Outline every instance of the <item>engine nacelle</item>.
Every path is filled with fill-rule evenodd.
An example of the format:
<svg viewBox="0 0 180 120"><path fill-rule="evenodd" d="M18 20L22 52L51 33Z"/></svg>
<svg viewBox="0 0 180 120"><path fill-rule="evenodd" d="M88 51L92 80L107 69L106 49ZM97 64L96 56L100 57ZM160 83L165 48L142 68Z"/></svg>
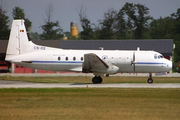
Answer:
<svg viewBox="0 0 180 120"><path fill-rule="evenodd" d="M103 60L107 63L108 63L118 66L123 67L132 65L132 60L128 58L110 58Z"/></svg>
<svg viewBox="0 0 180 120"><path fill-rule="evenodd" d="M110 65L106 72L106 74L114 74L118 73L119 69L120 68L114 65Z"/></svg>

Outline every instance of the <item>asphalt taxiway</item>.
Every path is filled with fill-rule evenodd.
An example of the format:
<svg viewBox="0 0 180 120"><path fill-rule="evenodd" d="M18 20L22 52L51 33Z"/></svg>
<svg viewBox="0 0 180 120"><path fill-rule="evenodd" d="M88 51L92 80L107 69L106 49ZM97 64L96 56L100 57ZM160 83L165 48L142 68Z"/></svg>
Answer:
<svg viewBox="0 0 180 120"><path fill-rule="evenodd" d="M0 80L0 88L180 88L180 84L178 83L155 83L151 84L145 83L125 83L109 84L99 84L83 83L38 83L26 82L12 81Z"/></svg>

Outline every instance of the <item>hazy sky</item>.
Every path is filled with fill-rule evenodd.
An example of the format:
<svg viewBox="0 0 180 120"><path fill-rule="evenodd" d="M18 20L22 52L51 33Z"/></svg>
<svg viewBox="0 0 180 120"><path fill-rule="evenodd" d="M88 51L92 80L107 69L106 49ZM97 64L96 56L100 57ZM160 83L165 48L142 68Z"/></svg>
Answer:
<svg viewBox="0 0 180 120"><path fill-rule="evenodd" d="M42 29L40 28L44 23L44 18L46 18L45 11L50 2L53 4L54 8L54 12L52 20L56 21L57 19L60 23L60 25L63 29L63 31L69 31L70 29L70 22L74 21L79 24L79 19L78 15L77 10L81 5L83 2L83 4L86 9L86 14L88 19L93 23L97 23L98 20L103 18L103 14L112 8L118 11L123 7L126 2L138 4L137 3L144 5L150 9L149 11L151 16L155 18L164 17L168 16L173 13L175 13L178 8L180 8L180 0L4 0L5 5L5 9L7 12L7 16L11 17L10 18L10 21L12 21L12 9L16 7L16 6L21 8L24 9L25 14L28 19L32 22L32 32L35 32L42 33Z"/></svg>

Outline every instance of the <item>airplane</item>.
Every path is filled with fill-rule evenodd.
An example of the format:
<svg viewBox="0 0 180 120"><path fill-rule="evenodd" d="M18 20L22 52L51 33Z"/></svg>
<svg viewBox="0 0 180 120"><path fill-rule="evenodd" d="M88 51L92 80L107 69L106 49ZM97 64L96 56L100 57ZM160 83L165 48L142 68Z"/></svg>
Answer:
<svg viewBox="0 0 180 120"><path fill-rule="evenodd" d="M167 72L172 70L172 62L164 58L163 55L155 51L144 51L137 48L137 50L73 50L61 49L34 44L33 42L29 40L24 23L25 21L22 19L18 20L13 20L11 30L10 37L8 43L5 60L19 65L31 68L44 70L57 71L73 71L87 73L93 73L94 77L92 79L93 84L102 83L102 76L107 76L112 75L118 73L149 73L149 77L147 81L149 83L153 83L152 73L160 73Z"/></svg>

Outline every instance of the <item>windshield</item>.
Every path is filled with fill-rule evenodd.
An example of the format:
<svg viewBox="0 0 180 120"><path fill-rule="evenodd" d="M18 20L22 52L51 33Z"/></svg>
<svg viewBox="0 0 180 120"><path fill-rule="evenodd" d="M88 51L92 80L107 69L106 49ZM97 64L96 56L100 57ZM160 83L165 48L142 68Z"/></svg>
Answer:
<svg viewBox="0 0 180 120"><path fill-rule="evenodd" d="M160 59L164 58L163 55L159 55L155 54L154 57L154 59Z"/></svg>

